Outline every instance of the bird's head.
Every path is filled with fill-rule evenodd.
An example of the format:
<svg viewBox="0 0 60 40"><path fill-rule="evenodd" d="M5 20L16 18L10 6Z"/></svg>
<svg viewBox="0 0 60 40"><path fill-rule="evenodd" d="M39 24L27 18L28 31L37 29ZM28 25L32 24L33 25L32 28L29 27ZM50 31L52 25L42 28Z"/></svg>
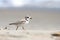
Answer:
<svg viewBox="0 0 60 40"><path fill-rule="evenodd" d="M30 16L25 16L25 19L28 20L32 19L32 17Z"/></svg>

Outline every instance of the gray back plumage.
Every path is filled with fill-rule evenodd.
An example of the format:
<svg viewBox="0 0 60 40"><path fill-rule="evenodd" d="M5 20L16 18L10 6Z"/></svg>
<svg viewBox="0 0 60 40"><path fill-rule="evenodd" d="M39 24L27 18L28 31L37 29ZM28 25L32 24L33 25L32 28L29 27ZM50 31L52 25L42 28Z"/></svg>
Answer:
<svg viewBox="0 0 60 40"><path fill-rule="evenodd" d="M8 24L10 25L16 25L23 24L27 21L20 21L18 22Z"/></svg>

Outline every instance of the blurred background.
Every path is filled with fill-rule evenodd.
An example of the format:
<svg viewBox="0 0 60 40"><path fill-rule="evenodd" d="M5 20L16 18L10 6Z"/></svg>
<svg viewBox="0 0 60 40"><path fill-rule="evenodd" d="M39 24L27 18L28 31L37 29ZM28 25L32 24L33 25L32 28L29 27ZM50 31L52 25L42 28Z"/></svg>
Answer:
<svg viewBox="0 0 60 40"><path fill-rule="evenodd" d="M33 19L32 20L30 23L31 24L29 24L25 27L26 29L35 30L60 30L60 0L0 0L0 27L2 27L2 28L6 26L7 26L10 28L12 29L16 28L11 26L12 27L10 27L9 26L8 24L12 22L15 22L23 18L24 18L24 16L28 15L32 16Z"/></svg>
<svg viewBox="0 0 60 40"><path fill-rule="evenodd" d="M45 8L60 8L60 0L0 0L0 7L32 7Z"/></svg>

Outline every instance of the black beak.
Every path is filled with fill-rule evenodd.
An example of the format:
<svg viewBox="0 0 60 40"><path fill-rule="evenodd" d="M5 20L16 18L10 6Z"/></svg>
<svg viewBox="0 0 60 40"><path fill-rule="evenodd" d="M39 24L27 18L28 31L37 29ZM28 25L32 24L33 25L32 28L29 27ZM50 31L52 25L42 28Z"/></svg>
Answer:
<svg viewBox="0 0 60 40"><path fill-rule="evenodd" d="M31 17L30 19L32 19Z"/></svg>

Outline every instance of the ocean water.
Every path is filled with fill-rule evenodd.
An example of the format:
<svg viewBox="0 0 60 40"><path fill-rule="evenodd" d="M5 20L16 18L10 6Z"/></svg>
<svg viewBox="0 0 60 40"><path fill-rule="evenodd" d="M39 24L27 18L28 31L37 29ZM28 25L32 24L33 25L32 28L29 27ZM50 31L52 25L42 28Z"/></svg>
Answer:
<svg viewBox="0 0 60 40"><path fill-rule="evenodd" d="M7 26L8 28L16 30L14 29L17 27L10 26L9 23L18 21L23 18L24 18L24 16L28 15L32 16L32 18L31 22L27 25L25 27L26 29L33 30L60 30L60 11L55 9L53 11L52 9L48 10L42 9L44 10L40 10L36 9L38 10L34 9L35 10L29 9L31 10L27 9L0 9L0 27L3 28Z"/></svg>

